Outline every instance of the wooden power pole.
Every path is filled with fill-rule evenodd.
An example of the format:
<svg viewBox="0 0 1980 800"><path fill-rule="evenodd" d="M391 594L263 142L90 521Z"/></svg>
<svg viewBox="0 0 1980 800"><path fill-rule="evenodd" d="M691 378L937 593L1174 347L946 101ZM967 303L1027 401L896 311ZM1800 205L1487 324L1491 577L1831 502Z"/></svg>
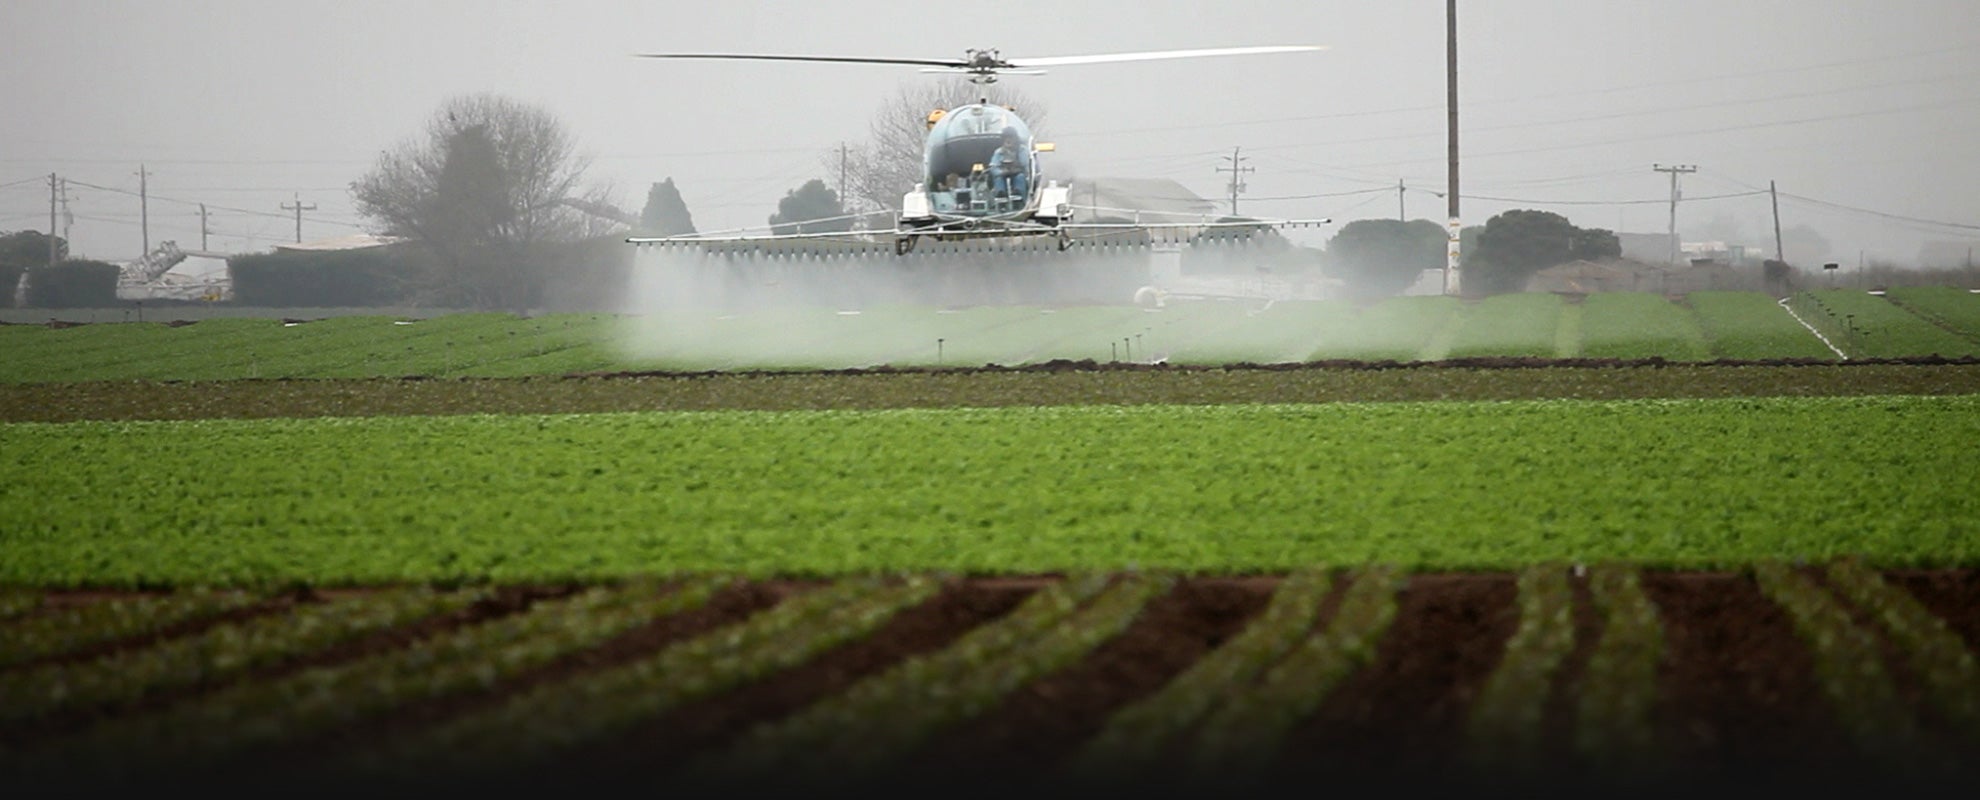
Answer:
<svg viewBox="0 0 1980 800"><path fill-rule="evenodd" d="M1669 206L1669 234L1670 240L1669 263L1678 264L1680 246L1675 227L1676 210L1680 195L1678 175L1697 172L1696 165L1678 165L1666 166L1653 164L1653 170L1669 173L1671 182Z"/></svg>
<svg viewBox="0 0 1980 800"><path fill-rule="evenodd" d="M297 193L295 204L281 204L280 207L284 210L293 210L295 214L295 240L298 244L301 240L301 213L305 210L314 210L318 207L314 203L306 205L302 204Z"/></svg>
<svg viewBox="0 0 1980 800"><path fill-rule="evenodd" d="M1231 214L1234 218L1238 213L1238 195L1245 190L1245 184L1241 178L1242 174L1255 171L1253 167L1241 166L1241 162L1249 160L1239 156L1240 148L1234 148L1232 156L1228 157L1232 166L1228 168L1218 166L1217 171L1233 173L1229 185Z"/></svg>
<svg viewBox="0 0 1980 800"><path fill-rule="evenodd" d="M1460 214L1458 87L1457 76L1457 21L1456 0L1447 0L1447 54L1448 176L1447 181L1448 243L1445 273L1445 295L1461 294L1460 258L1462 225Z"/></svg>
<svg viewBox="0 0 1980 800"><path fill-rule="evenodd" d="M1776 241L1776 260L1785 263L1778 204L1778 197L1774 181L1770 180L1769 191L1772 204L1772 212L1774 233Z"/></svg>

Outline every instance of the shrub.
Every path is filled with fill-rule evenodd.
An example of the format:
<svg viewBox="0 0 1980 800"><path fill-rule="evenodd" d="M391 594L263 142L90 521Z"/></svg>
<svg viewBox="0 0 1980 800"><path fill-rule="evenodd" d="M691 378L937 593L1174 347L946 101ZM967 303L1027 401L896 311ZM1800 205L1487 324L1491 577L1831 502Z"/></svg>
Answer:
<svg viewBox="0 0 1980 800"><path fill-rule="evenodd" d="M403 300L409 267L399 247L381 247L356 250L316 252L277 252L234 256L228 260L234 301L238 305L272 307L355 307L393 305Z"/></svg>
<svg viewBox="0 0 1980 800"><path fill-rule="evenodd" d="M68 260L51 267L45 267L28 270L26 300L27 306L37 308L95 308L116 306L120 304L116 295L119 267L106 262L90 260Z"/></svg>

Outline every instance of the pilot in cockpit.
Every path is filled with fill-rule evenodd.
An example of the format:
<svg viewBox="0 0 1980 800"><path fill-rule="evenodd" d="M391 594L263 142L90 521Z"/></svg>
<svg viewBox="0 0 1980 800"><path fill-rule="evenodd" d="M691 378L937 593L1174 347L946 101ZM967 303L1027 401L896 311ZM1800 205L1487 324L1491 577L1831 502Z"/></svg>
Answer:
<svg viewBox="0 0 1980 800"><path fill-rule="evenodd" d="M1002 143L992 155L989 169L993 182L993 191L996 196L1007 198L1011 206L1021 205L1028 194L1028 156L1018 132L1014 127L1005 127L1002 132Z"/></svg>

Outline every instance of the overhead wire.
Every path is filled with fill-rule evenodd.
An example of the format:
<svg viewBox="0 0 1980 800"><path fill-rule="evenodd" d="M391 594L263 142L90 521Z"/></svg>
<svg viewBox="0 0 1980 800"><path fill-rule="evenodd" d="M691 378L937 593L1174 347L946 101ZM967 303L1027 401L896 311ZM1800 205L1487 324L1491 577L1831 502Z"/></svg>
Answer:
<svg viewBox="0 0 1980 800"><path fill-rule="evenodd" d="M1749 189L1755 194L1776 193L1780 197L1815 206L1870 216L1893 221L1960 230L1980 230L1980 224L1950 222L1922 218L1853 206L1775 189L1765 189L1724 175L1711 175L1716 180Z"/></svg>
<svg viewBox="0 0 1980 800"><path fill-rule="evenodd" d="M294 214L287 214L239 208L146 193L135 192L125 189L78 181L71 179L70 184L151 200L197 206L204 206L211 210L220 210L249 215L290 220L295 219ZM304 215L302 220L348 227L361 228L357 224L340 220L328 219L313 215Z"/></svg>

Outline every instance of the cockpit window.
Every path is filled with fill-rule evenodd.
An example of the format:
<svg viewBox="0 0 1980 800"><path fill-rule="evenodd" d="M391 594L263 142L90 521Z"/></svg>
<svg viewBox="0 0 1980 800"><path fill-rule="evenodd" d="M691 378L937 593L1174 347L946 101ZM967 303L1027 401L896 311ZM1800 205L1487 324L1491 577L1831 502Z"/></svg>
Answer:
<svg viewBox="0 0 1980 800"><path fill-rule="evenodd" d="M979 104L957 108L940 117L929 132L926 145L925 181L930 191L939 191L947 187L952 175L964 182L969 181L977 164L988 166L1006 128L1016 128L1023 146L1030 147L1031 135L1028 127L1018 115L1000 106Z"/></svg>

